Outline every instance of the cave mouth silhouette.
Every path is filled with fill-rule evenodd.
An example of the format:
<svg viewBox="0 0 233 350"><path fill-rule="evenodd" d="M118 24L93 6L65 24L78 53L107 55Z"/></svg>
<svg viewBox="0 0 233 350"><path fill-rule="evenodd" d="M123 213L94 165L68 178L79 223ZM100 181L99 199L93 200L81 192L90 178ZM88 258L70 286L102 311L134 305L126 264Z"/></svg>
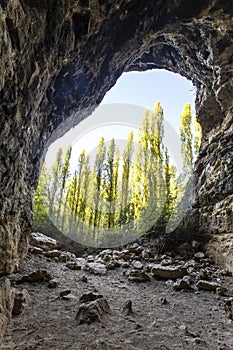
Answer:
<svg viewBox="0 0 233 350"><path fill-rule="evenodd" d="M178 174L181 174L183 167L183 161L180 153L181 149L179 131L180 125L180 117L184 106L188 101L192 107L192 114L194 114L194 101L195 95L193 86L191 82L177 74L164 70L148 70L144 72L131 72L123 74L118 80L112 89L107 92L101 104L92 114L50 146L45 159L47 169L51 169L53 164L56 159L58 150L62 148L64 157L67 150L71 144L72 149L69 172L73 174L83 148L89 157L89 162L91 169L93 169L99 140L104 137L107 148L111 139L114 138L122 159L123 153L127 143L128 136L130 131L134 131L134 158L137 146L137 136L142 118L146 110L152 112L157 101L163 101L162 106L164 113L164 124L165 134L163 142L165 147L168 148L170 158L176 167ZM107 247L123 245L138 238L138 234L127 234L123 236L123 231L128 232L133 228L126 224L122 229L122 237L112 239L111 230L116 237L115 230L101 229L102 235L110 235L108 240L98 244L93 240L89 238L89 240L82 234L78 232L65 232L63 224L61 227L54 213L50 217L51 220L63 234L76 241L84 245L103 247ZM156 212L148 221L144 233L149 232L161 213ZM183 215L182 211L181 217L174 222L169 221L169 232L177 226ZM89 228L82 222L86 231ZM185 203L186 207L189 203Z"/></svg>

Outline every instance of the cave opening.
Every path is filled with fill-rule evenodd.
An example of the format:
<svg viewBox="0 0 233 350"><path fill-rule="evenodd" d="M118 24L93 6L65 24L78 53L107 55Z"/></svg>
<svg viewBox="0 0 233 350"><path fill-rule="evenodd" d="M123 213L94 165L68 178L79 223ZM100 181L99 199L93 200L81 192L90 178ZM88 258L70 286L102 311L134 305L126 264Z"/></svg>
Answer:
<svg viewBox="0 0 233 350"><path fill-rule="evenodd" d="M97 175L96 165L99 149L100 139L104 139L104 152L102 182L98 189L102 201L100 205L101 216L110 217L101 219L101 235L108 234L109 228L112 234L116 234L124 231L128 232L121 241L120 246L130 240L135 240L139 236L135 234L136 216L135 211L136 203L136 192L140 193L141 201L146 201L140 212L149 206L146 198L150 196L150 201L165 201L165 197L157 198L156 190L153 192L145 189L146 184L141 183L137 185L146 193L141 195L141 189L135 190L136 174L136 165L139 160L140 138L139 134L143 128L143 119L148 113L148 123L152 123L152 114L155 119L147 131L142 132L151 134L147 141L148 145L145 151L147 155L141 168L148 162L156 162L152 158L158 157L150 138L154 138L154 144L161 137L161 147L160 156L162 160L160 166L165 169L165 154L163 150L167 149L168 162L174 177L181 178L181 174L184 169L184 163L181 154L181 115L185 105L189 105L190 136L192 139L194 114L195 90L191 82L179 75L165 70L154 69L141 72L134 71L122 74L114 86L107 92L100 105L93 113L49 147L38 186L35 195L35 225L40 227L43 220L41 203L44 198L44 210L55 225L63 234L82 244L94 246L98 244L94 233L92 238L83 237L94 230L91 224L90 212L95 205L97 199L93 197L93 185L86 184L88 190L84 200L81 194L84 184L81 176L91 176L94 182ZM107 180L110 163L109 157L110 147L114 147L113 158L119 157L117 168L117 182L115 186L115 195L111 198L104 192L109 185L108 181L113 181L113 178ZM128 161L132 163L128 180L132 184L132 188L123 186L125 167L125 153L129 143L129 136L132 132L132 155ZM143 220L148 222L139 234L146 234L158 220L158 213L153 216L151 208L149 213L144 214ZM156 106L160 106L162 112L162 126L159 126L161 135L155 137L157 130L156 122L161 116L155 114ZM98 243L108 247L119 242L108 238L104 243ZM93 175L82 174L82 167L86 166L85 160L88 161L88 168ZM155 173L159 170L151 165L144 172L147 178L150 171ZM192 170L197 153L192 143ZM127 200L123 205L134 209L122 212L121 205ZM83 223L72 226L69 220L81 221ZM133 224L129 225L129 215L134 215ZM122 199L126 187L129 192L126 199ZM126 220L128 225L122 225L121 220ZM113 211L113 205L115 212L110 215L108 211ZM86 208L82 214L83 206ZM165 192L165 184L162 184ZM68 172L64 176L64 171ZM47 192L47 196L42 195Z"/></svg>

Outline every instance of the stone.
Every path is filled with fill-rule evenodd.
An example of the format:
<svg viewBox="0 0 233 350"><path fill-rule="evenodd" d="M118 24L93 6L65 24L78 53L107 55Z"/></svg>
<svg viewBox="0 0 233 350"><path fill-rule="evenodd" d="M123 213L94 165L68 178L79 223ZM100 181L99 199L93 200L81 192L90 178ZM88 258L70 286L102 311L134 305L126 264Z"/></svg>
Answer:
<svg viewBox="0 0 233 350"><path fill-rule="evenodd" d="M103 295L98 294L94 292L89 292L84 294L80 297L79 301L82 303L83 302L88 302L93 301L98 299L103 298Z"/></svg>
<svg viewBox="0 0 233 350"><path fill-rule="evenodd" d="M80 282L81 281L85 283L89 282L88 281L87 277L84 275L80 278Z"/></svg>
<svg viewBox="0 0 233 350"><path fill-rule="evenodd" d="M77 261L71 261L67 263L66 266L68 268L71 270L81 270L83 266L84 265L82 265Z"/></svg>
<svg viewBox="0 0 233 350"><path fill-rule="evenodd" d="M139 270L131 270L128 275L128 280L131 282L145 282L150 281L150 277L146 272Z"/></svg>
<svg viewBox="0 0 233 350"><path fill-rule="evenodd" d="M133 268L136 269L143 269L143 264L139 261L133 261L132 264Z"/></svg>
<svg viewBox="0 0 233 350"><path fill-rule="evenodd" d="M52 250L57 248L57 241L41 233L37 232L33 232L30 236L30 244L33 246L40 248L45 251Z"/></svg>
<svg viewBox="0 0 233 350"><path fill-rule="evenodd" d="M62 252L59 257L58 260L60 262L66 262L71 261L71 260L76 258L77 257L73 254L69 252Z"/></svg>
<svg viewBox="0 0 233 350"><path fill-rule="evenodd" d="M150 250L143 250L141 254L142 255L142 259L146 261L148 261L151 257Z"/></svg>
<svg viewBox="0 0 233 350"><path fill-rule="evenodd" d="M199 260L204 259L205 258L205 254L202 252L198 252L194 254L194 257Z"/></svg>
<svg viewBox="0 0 233 350"><path fill-rule="evenodd" d="M167 301L166 297L162 297L161 296L160 301L162 305L166 305L169 304L168 299Z"/></svg>
<svg viewBox="0 0 233 350"><path fill-rule="evenodd" d="M71 290L69 289L64 289L66 290L62 290L59 294L59 297L63 298L64 297L70 294L71 294Z"/></svg>
<svg viewBox="0 0 233 350"><path fill-rule="evenodd" d="M108 303L106 299L101 295L100 295L90 292L91 293L87 293L80 297L80 303L78 311L76 315L76 318L78 325L85 324L90 324L97 321L100 322L103 316L111 311Z"/></svg>
<svg viewBox="0 0 233 350"><path fill-rule="evenodd" d="M132 301L129 299L125 301L122 307L122 313L126 316L127 316L133 313L132 308Z"/></svg>
<svg viewBox="0 0 233 350"><path fill-rule="evenodd" d="M39 255L44 253L44 250L41 248L33 246L29 246L28 252L35 255Z"/></svg>
<svg viewBox="0 0 233 350"><path fill-rule="evenodd" d="M45 252L45 253L44 255L49 258L59 258L62 253L60 250L54 249L56 250L52 250Z"/></svg>
<svg viewBox="0 0 233 350"><path fill-rule="evenodd" d="M224 306L226 317L231 320L233 320L233 298L227 298L229 299L225 299L224 302L225 303Z"/></svg>
<svg viewBox="0 0 233 350"><path fill-rule="evenodd" d="M151 272L153 276L154 277L158 279L175 279L183 277L186 273L187 275L187 270L184 268L180 266L163 266L159 264L155 264L151 266Z"/></svg>
<svg viewBox="0 0 233 350"><path fill-rule="evenodd" d="M123 250L120 254L120 259L121 259L125 261L129 261L131 256L131 254L129 250Z"/></svg>
<svg viewBox="0 0 233 350"><path fill-rule="evenodd" d="M181 279L178 279L173 285L173 289L177 291L184 290L188 290L192 289L191 284L191 280L189 276L185 276Z"/></svg>
<svg viewBox="0 0 233 350"><path fill-rule="evenodd" d="M58 280L56 279L51 279L48 284L48 287L52 289L55 288L57 288L59 284Z"/></svg>
<svg viewBox="0 0 233 350"><path fill-rule="evenodd" d="M199 280L196 285L197 288L203 290L212 291L216 292L216 289L221 287L221 285L217 284L219 283L203 280Z"/></svg>
<svg viewBox="0 0 233 350"><path fill-rule="evenodd" d="M91 263L87 263L83 268L84 270L96 275L105 275L107 272L106 266L105 265L100 263L90 262Z"/></svg>
<svg viewBox="0 0 233 350"><path fill-rule="evenodd" d="M30 296L27 290L26 289L20 290L22 291L14 289L14 303L12 313L13 316L17 316L23 313L23 312L25 308L29 302L30 300Z"/></svg>
<svg viewBox="0 0 233 350"><path fill-rule="evenodd" d="M40 269L35 271L34 271L27 275L22 276L21 282L37 283L40 282L48 281L53 278L51 276L46 269Z"/></svg>

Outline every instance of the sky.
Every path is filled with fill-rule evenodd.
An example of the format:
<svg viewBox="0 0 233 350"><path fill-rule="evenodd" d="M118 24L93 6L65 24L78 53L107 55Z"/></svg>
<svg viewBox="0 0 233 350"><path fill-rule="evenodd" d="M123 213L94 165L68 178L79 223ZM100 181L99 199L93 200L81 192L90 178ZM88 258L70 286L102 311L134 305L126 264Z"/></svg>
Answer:
<svg viewBox="0 0 233 350"><path fill-rule="evenodd" d="M58 148L62 146L64 150L71 143L73 148L72 155L71 164L77 163L77 157L84 148L90 154L93 160L99 139L103 136L107 142L114 138L117 140L117 145L122 151L127 141L127 136L132 129L135 135L137 134L137 127L146 109L153 110L156 100L160 102L164 110L165 126L168 130L167 137L168 148L175 151L174 158L176 158L179 146L177 142L179 131L179 119L185 103L191 103L192 114L194 112L195 90L191 82L177 74L172 73L165 70L150 70L143 72L134 72L124 73L118 80L115 85L105 96L100 106L96 109L94 113L53 144L50 148L45 159L49 168L55 159Z"/></svg>

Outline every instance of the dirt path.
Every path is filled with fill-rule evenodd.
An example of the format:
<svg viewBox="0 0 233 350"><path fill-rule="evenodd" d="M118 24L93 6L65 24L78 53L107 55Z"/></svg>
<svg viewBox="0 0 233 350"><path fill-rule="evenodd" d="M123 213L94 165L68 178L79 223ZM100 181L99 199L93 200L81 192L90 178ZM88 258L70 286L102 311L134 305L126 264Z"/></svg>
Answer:
<svg viewBox="0 0 233 350"><path fill-rule="evenodd" d="M132 350L164 350L169 349L182 350L201 349L220 350L233 350L233 322L227 319L224 310L224 296L220 296L213 292L197 290L174 291L172 287L172 281L159 281L154 278L149 282L135 283L129 282L122 272L127 269L120 267L112 270L108 270L106 275L97 275L79 270L71 270L67 268L65 263L57 262L42 255L35 255L29 254L19 274L23 275L39 268L46 269L60 284L55 288L48 288L48 282L36 283L25 282L16 286L20 289L24 288L28 290L31 299L23 314L13 318L6 335L3 350L93 350L113 350L117 349ZM85 293L90 291L102 294L108 302L111 310L109 314L104 315L101 321L90 324L78 324L76 317L79 305L79 298ZM232 277L216 276L232 296L233 290ZM127 300L131 300L133 313L126 316L121 309ZM66 299L59 297L60 293L65 290L71 290ZM87 276L87 282L82 276ZM18 278L14 275L13 280Z"/></svg>

